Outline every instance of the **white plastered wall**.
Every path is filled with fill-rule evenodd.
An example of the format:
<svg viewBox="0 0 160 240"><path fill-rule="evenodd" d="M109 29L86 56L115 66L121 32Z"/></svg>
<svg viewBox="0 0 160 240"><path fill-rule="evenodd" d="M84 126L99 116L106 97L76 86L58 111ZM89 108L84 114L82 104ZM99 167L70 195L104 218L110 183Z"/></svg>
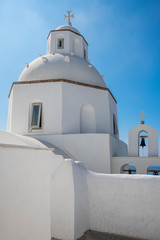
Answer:
<svg viewBox="0 0 160 240"><path fill-rule="evenodd" d="M9 98L8 113L7 128L7 130L11 129L12 117L13 105L12 107L13 103L13 91L12 91Z"/></svg>
<svg viewBox="0 0 160 240"><path fill-rule="evenodd" d="M110 139L111 151L111 156L116 157L116 156L119 157L123 157L121 156L125 157L128 156L128 151L127 144L122 141L118 139L116 138L118 137L112 137L114 136L110 135Z"/></svg>
<svg viewBox="0 0 160 240"><path fill-rule="evenodd" d="M51 183L51 163L53 154L50 150L35 149L20 147L4 146L0 146L0 213L0 239L7 240L15 240L19 239L32 240L51 240L51 235L50 213L51 195L50 191Z"/></svg>
<svg viewBox="0 0 160 240"><path fill-rule="evenodd" d="M14 85L11 94L9 101L9 106L13 106L9 108L10 124L8 124L8 131L11 132L20 134L24 135L29 134L30 122L30 110L33 103L42 102L42 129L36 130L31 130L30 135L37 133L37 134L41 134L62 133L62 92L62 83L39 83L37 84L26 84Z"/></svg>
<svg viewBox="0 0 160 240"><path fill-rule="evenodd" d="M146 131L148 134L148 156L150 157L154 156L158 156L158 130L153 128L149 126L144 124L141 124L136 126L130 130L129 131L129 156L135 156L135 157L139 156L139 141L138 143L139 137L139 133L142 131Z"/></svg>
<svg viewBox="0 0 160 240"><path fill-rule="evenodd" d="M95 113L96 133L111 133L112 129L110 125L111 113L110 101L111 101L108 91L100 90L88 87L80 86L79 86L72 84L63 83L62 88L62 110L63 116L62 123L63 133L80 133L80 117L81 109L84 104L88 104L92 106L94 109ZM116 103L112 101L112 105L116 110Z"/></svg>
<svg viewBox="0 0 160 240"><path fill-rule="evenodd" d="M7 131L12 132L24 135L28 134L32 136L34 134L58 134L62 133L65 134L80 133L81 120L81 111L82 107L86 104L90 105L94 110L95 114L95 118L90 120L95 121L95 129L92 133L108 133L113 134L113 112L117 117L117 111L115 102L108 91L66 83L57 82L49 83L42 83L22 84L14 85L11 93L9 101L8 126ZM32 103L39 103L40 101L42 104L42 129L35 130L29 131L30 127Z"/></svg>
<svg viewBox="0 0 160 240"><path fill-rule="evenodd" d="M86 168L92 171L93 171L101 173L111 173L111 162L112 156L126 156L127 154L127 145L121 141L120 141L116 138L108 134L65 134L61 135L35 135L33 136L39 140L42 140L52 144L58 147L68 154L70 155L73 160L77 160L83 162Z"/></svg>
<svg viewBox="0 0 160 240"><path fill-rule="evenodd" d="M139 238L151 240L159 240L160 232L160 215L159 211L160 207L160 192L158 191L160 182L160 178L153 176L145 176L114 175L96 174L90 172L87 176L88 187L89 205L89 215L90 229L102 232L107 232Z"/></svg>
<svg viewBox="0 0 160 240"><path fill-rule="evenodd" d="M34 135L34 137L41 141L42 140L52 144L56 146L66 153L74 160L83 162L86 168L96 172L110 173L110 160L111 156L110 145L110 136L107 134L65 134L61 135Z"/></svg>
<svg viewBox="0 0 160 240"><path fill-rule="evenodd" d="M76 163L71 160L67 160L61 165L52 179L53 183L52 191L54 195L52 200L53 205L54 229L53 227L52 237L56 237L60 239L69 240L78 239L87 229L103 232L108 232L132 237L146 239L159 240L160 231L159 227L160 221L159 206L160 208L160 192L158 191L160 182L160 178L155 176L134 175L136 176L124 175L96 174L85 169L80 163Z"/></svg>
<svg viewBox="0 0 160 240"><path fill-rule="evenodd" d="M51 211L52 215L51 227L52 231L52 237L59 239L67 240L71 240L79 238L89 227L88 202L88 197L86 179L86 170L81 163L74 163L72 159L67 159L61 163L56 172L52 173L52 197L51 199L52 207Z"/></svg>

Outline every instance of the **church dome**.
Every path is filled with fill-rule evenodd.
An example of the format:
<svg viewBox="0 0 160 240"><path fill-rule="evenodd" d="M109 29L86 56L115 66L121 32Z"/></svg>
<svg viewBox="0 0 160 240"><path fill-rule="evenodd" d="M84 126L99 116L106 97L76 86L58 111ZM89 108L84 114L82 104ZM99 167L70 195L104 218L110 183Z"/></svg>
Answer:
<svg viewBox="0 0 160 240"><path fill-rule="evenodd" d="M84 59L79 57L66 54L54 53L56 54L49 54L42 56L39 57L26 66L24 70L21 74L18 81L31 81L35 80L40 81L38 80L60 79L65 79L73 81L102 87L106 87L106 85L102 77L93 65L88 62L88 61Z"/></svg>
<svg viewBox="0 0 160 240"><path fill-rule="evenodd" d="M56 30L69 30L79 34L81 33L75 28L71 26L65 25L64 25L57 27Z"/></svg>
<svg viewBox="0 0 160 240"><path fill-rule="evenodd" d="M88 60L88 44L84 38L76 28L72 27L70 20L71 17L74 18L74 14L70 14L72 11L67 11L68 15L63 16L68 19L67 25L60 26L54 30L50 31L49 36L48 34L47 54L36 59L29 64L26 64L26 67L20 76L18 82L31 81L57 80L64 80L68 80L81 83L86 84L102 87L107 87L102 77L96 69Z"/></svg>

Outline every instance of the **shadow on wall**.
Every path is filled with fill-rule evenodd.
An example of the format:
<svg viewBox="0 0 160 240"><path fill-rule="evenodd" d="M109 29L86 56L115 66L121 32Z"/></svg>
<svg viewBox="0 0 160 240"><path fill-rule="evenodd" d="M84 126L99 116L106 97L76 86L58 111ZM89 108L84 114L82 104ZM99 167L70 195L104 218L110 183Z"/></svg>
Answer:
<svg viewBox="0 0 160 240"><path fill-rule="evenodd" d="M90 230L86 231L82 237L77 240L141 240L137 238L136 239L131 237L128 237L120 235L108 233L104 233L96 231L95 231Z"/></svg>

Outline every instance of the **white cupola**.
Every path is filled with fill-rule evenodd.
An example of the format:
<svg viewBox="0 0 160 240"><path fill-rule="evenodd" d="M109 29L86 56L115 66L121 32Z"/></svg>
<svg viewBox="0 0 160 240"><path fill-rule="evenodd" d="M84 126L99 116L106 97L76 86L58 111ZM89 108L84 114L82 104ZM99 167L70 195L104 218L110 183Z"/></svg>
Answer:
<svg viewBox="0 0 160 240"><path fill-rule="evenodd" d="M88 44L85 39L76 28L72 27L70 20L70 17L74 17L74 14L70 15L70 11L67 11L69 15L64 17L68 19L68 23L53 30L49 32L48 39L47 55L39 55L39 57L27 64L25 68L21 74L18 80L19 82L40 81L49 80L65 79L76 82L97 86L102 87L107 87L102 76L96 69L88 60Z"/></svg>
<svg viewBox="0 0 160 240"><path fill-rule="evenodd" d="M86 40L85 39L76 28L72 27L70 20L70 17L74 17L73 13L71 16L70 13L72 11L67 11L69 15L64 17L69 19L68 20L67 25L64 25L59 27L54 30L50 31L48 37L47 54L53 54L58 53L63 54L67 54L80 57L85 59L88 60L88 44Z"/></svg>

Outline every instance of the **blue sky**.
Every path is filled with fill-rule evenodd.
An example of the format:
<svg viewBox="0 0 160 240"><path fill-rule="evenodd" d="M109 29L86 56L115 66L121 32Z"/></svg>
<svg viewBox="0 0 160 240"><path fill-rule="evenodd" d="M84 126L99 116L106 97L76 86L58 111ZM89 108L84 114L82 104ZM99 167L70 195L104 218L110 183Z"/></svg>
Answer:
<svg viewBox="0 0 160 240"><path fill-rule="evenodd" d="M17 81L26 64L38 57L38 54L46 54L47 36L50 31L61 25L65 25L64 15L70 8L75 15L75 19L72 20L72 25L78 29L85 38L89 44L89 58L100 73L105 75L105 82L117 100L120 139L128 142L128 130L140 123L138 115L142 109L147 113L146 123L160 131L160 0L154 0L83 0L79 1L71 0L30 0L26 1L14 0L0 0L0 31L1 35L0 42L0 77L0 129L5 130L7 123L8 101L8 95L12 82Z"/></svg>

